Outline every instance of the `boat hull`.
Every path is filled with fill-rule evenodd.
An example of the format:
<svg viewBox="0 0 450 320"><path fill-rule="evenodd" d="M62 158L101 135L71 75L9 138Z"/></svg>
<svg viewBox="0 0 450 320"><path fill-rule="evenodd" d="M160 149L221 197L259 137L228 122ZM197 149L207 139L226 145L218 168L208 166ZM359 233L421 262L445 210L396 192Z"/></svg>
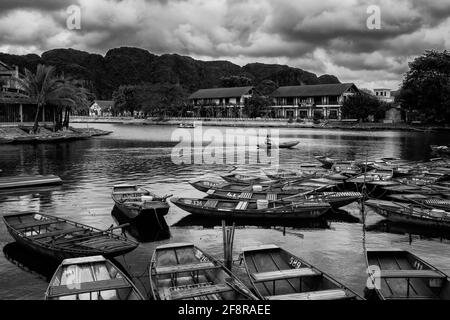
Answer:
<svg viewBox="0 0 450 320"><path fill-rule="evenodd" d="M284 210L276 209L254 209L242 210L220 209L197 207L196 206L187 204L174 198L171 202L180 208L196 216L221 218L254 219L312 219L320 217L330 209L330 206L316 207L309 207L285 209Z"/></svg>

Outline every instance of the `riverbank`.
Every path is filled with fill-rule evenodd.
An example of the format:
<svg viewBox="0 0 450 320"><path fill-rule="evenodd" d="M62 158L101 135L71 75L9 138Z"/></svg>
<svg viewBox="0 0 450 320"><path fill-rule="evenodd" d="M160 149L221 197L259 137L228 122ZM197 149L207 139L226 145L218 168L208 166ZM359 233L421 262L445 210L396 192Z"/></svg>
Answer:
<svg viewBox="0 0 450 320"><path fill-rule="evenodd" d="M445 126L415 125L411 125L403 123L360 123L356 121L325 121L320 123L306 122L291 122L286 119L252 119L234 118L230 119L224 118L168 118L164 119L158 118L136 119L129 117L73 117L71 122L78 123L105 123L116 124L139 125L158 125L177 126L181 123L186 122L190 123L197 122L206 126L229 127L257 127L280 128L296 128L321 129L353 130L358 131L390 130L428 132L450 132L450 127Z"/></svg>
<svg viewBox="0 0 450 320"><path fill-rule="evenodd" d="M40 127L38 133L34 134L30 127L0 127L0 144L38 143L62 142L87 139L98 136L108 135L113 132L92 128L76 128L70 127L66 130L54 132L45 127Z"/></svg>

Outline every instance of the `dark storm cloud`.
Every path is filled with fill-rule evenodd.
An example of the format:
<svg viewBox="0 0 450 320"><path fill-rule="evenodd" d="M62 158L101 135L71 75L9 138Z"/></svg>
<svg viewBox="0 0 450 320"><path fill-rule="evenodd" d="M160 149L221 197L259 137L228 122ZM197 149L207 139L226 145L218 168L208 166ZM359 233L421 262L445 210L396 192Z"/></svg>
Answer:
<svg viewBox="0 0 450 320"><path fill-rule="evenodd" d="M334 73L344 81L359 80L366 84L379 83L391 84L394 78L401 79L401 73L406 70L408 60L429 48L442 49L450 47L450 0L423 1L419 0L324 0L318 1L296 0L93 0L52 1L48 0L27 1L2 0L0 6L0 51L26 53L30 51L42 51L56 47L73 47L100 53L106 52L109 48L126 45L143 47L155 53L175 52L205 59L228 59L241 64L255 61L292 64L319 73ZM79 3L82 7L82 30L68 30L66 26L67 15L66 7ZM368 8L372 4L381 8L381 30L371 30L367 28Z"/></svg>
<svg viewBox="0 0 450 320"><path fill-rule="evenodd" d="M11 10L20 9L36 9L44 11L50 11L59 10L67 8L70 4L75 4L78 2L75 0L0 0L0 14L4 14Z"/></svg>

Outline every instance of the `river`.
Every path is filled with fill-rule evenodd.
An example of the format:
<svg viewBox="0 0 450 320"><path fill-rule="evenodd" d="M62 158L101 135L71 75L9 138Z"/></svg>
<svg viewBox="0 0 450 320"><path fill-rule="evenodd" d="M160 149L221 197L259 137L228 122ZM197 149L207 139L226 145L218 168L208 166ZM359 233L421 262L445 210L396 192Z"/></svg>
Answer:
<svg viewBox="0 0 450 320"><path fill-rule="evenodd" d="M178 197L204 197L202 193L190 186L188 182L200 178L217 178L231 169L233 164L182 164L171 154L177 142L172 140L172 135L177 128L173 126L151 126L108 124L94 124L96 128L114 131L110 136L59 144L21 145L0 145L0 168L4 177L22 174L57 174L65 181L62 186L0 193L0 215L20 211L35 211L63 217L105 229L118 221L112 214L113 202L110 195L113 185L126 182L145 186L162 196L172 194ZM362 295L366 281L364 248L378 247L407 249L445 271L450 271L449 241L437 235L430 235L406 228L383 228L382 218L369 211L366 223L372 231L363 232L358 205L352 204L337 213L329 216L325 222L296 225L257 225L251 222L239 223L235 235L234 258L238 260L240 249L246 246L267 243L274 243L288 250L335 277L339 281ZM345 159L358 159L382 157L398 157L410 160L424 160L430 157L429 144L444 144L448 142L448 134L398 131L355 131L304 129L280 129L278 133L281 141L299 139L301 144L291 150L281 150L279 156L280 168L294 168L298 163L314 161L313 154L327 154ZM171 230L152 234L135 251L117 259L133 278L141 290L148 294L148 264L155 246L169 242L191 242L220 259L223 255L220 221L199 221L173 205L165 219ZM54 267L45 265L41 258L26 254L14 244L3 223L0 223L0 245L4 251L0 258L0 299L42 299ZM206 128L215 130L215 134L225 135L227 128ZM242 268L236 262L235 271L246 280ZM246 164L245 168L256 170L264 166L255 164ZM193 140L204 139L201 135L192 135ZM87 124L75 124L85 128ZM184 133L190 135L189 129Z"/></svg>

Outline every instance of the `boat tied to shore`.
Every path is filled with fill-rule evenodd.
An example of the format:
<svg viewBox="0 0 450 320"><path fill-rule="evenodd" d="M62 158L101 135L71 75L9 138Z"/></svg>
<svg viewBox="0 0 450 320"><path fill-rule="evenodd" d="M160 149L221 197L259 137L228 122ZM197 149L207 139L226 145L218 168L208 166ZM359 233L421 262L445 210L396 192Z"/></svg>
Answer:
<svg viewBox="0 0 450 320"><path fill-rule="evenodd" d="M349 300L362 299L357 294L337 281L329 275L296 256L275 245L261 245L259 246L242 248L242 258L245 264L246 271L253 287L261 299L268 300L338 300L351 299Z"/></svg>
<svg viewBox="0 0 450 320"><path fill-rule="evenodd" d="M154 300L257 300L256 296L230 271L220 262L190 243L174 243L156 247L151 260L149 271L151 290Z"/></svg>
<svg viewBox="0 0 450 320"><path fill-rule="evenodd" d="M167 200L172 195L169 195L162 197L156 195L147 189L133 185L127 185L117 185L113 187L112 194L112 198L119 209L127 218L133 220L148 215L165 216L168 212L170 207Z"/></svg>
<svg viewBox="0 0 450 320"><path fill-rule="evenodd" d="M86 257L67 259L63 260L53 276L45 294L45 300L144 300L144 298L130 279L116 266L109 260L101 256L93 256L91 257Z"/></svg>
<svg viewBox="0 0 450 320"><path fill-rule="evenodd" d="M11 235L19 244L47 257L60 261L68 258L81 257L100 255L111 257L122 255L133 251L139 244L122 236L114 234L113 231L119 227L102 230L62 218L34 212L20 213L3 216L3 219L8 231Z"/></svg>
<svg viewBox="0 0 450 320"><path fill-rule="evenodd" d="M371 285L367 290L370 292L375 292L378 299L385 300L450 300L450 283L447 275L435 267L411 253L403 250L366 250L366 257Z"/></svg>
<svg viewBox="0 0 450 320"><path fill-rule="evenodd" d="M365 201L365 205L372 209L377 213L392 222L412 224L428 227L432 227L437 229L441 228L450 229L450 212L440 209L433 208L429 206L418 205L391 201L370 199L370 200Z"/></svg>
<svg viewBox="0 0 450 320"><path fill-rule="evenodd" d="M331 207L328 202L318 201L298 201L287 203L282 203L270 202L266 200L248 201L200 198L172 198L170 201L177 206L193 215L207 217L216 218L220 217L229 218L261 219L265 218L269 219L273 218L278 219L312 219L317 218L326 213Z"/></svg>

